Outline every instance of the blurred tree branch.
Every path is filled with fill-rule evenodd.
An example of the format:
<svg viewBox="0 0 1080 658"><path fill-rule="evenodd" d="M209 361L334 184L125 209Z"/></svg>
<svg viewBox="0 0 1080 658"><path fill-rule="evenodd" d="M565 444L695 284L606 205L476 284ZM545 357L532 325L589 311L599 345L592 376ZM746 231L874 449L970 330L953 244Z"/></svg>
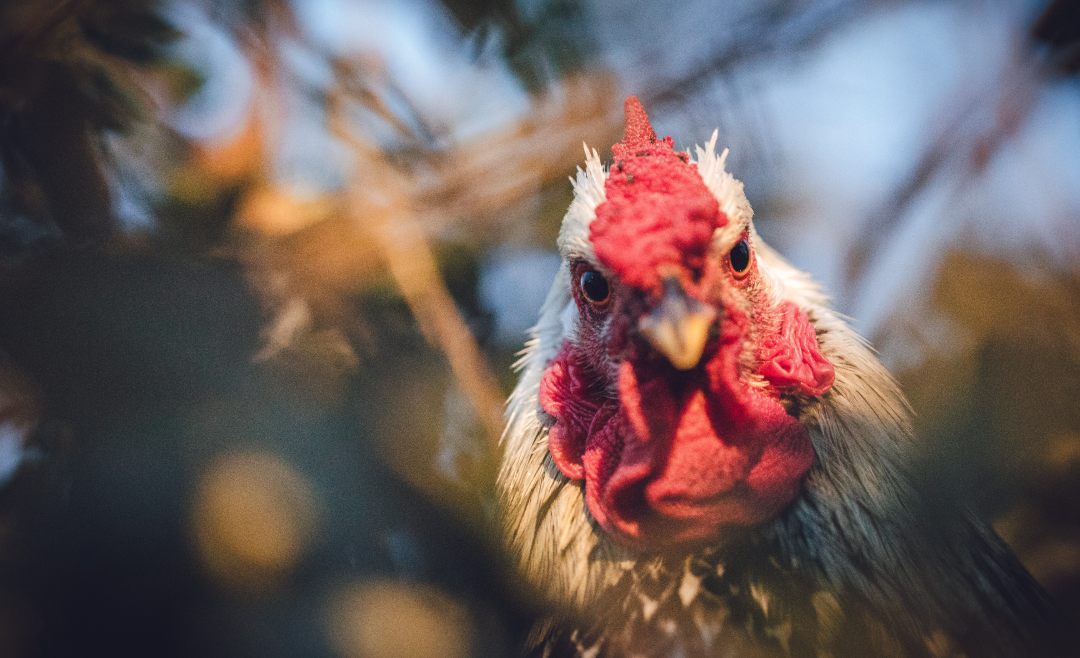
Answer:
<svg viewBox="0 0 1080 658"><path fill-rule="evenodd" d="M946 174L959 186L973 179L983 171L999 148L1023 125L1036 99L1046 72L1045 63L1028 52L1029 44L1020 44L1012 62L992 85L963 92L939 112L941 131L929 142L908 177L885 198L848 250L846 284L849 289L856 288L863 279L867 266L880 258L880 252L903 225L913 202L934 182Z"/></svg>
<svg viewBox="0 0 1080 658"><path fill-rule="evenodd" d="M430 243L413 210L405 174L388 163L381 152L353 134L344 118L341 100L331 96L329 103L331 127L337 137L350 146L357 157L356 172L347 194L350 213L373 239L428 341L446 354L453 372L468 396L490 439L494 442L501 435L503 402L496 379L439 275Z"/></svg>
<svg viewBox="0 0 1080 658"><path fill-rule="evenodd" d="M675 79L657 79L644 86L648 89L639 95L646 107L682 104L706 87L708 83L738 67L769 57L787 56L804 49L845 22L852 20L872 4L869 0L827 0L818 2L802 0L767 0L747 17L725 25L730 34L721 46L709 53L702 63Z"/></svg>

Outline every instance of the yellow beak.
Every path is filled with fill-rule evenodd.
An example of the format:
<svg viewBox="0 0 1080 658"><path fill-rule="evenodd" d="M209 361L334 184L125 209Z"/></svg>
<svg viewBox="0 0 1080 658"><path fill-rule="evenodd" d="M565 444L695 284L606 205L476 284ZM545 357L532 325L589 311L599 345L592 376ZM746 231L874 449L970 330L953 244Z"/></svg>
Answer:
<svg viewBox="0 0 1080 658"><path fill-rule="evenodd" d="M674 367L680 370L688 370L696 366L700 360L708 338L709 330L718 313L714 308L688 296L676 278L669 278L664 281L664 295L658 307L639 321L638 329L660 353L665 355Z"/></svg>

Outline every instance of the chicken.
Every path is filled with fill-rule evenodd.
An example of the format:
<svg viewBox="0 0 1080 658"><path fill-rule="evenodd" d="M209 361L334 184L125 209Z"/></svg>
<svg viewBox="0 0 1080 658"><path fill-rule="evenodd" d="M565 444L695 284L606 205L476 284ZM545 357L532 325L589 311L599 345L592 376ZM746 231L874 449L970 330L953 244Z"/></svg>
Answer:
<svg viewBox="0 0 1080 658"><path fill-rule="evenodd" d="M1056 614L1043 591L989 527L973 519L959 504L929 496L917 477L909 407L892 378L811 281L760 240L742 184L725 171L726 152L716 155L717 132L694 156L674 151L672 139L658 140L638 99L627 98L625 135L608 169L589 148L557 241L563 262L519 365L522 376L510 400L499 484L508 547L531 583L567 614L537 625L529 651L534 655L751 656L1042 656L1056 648Z"/></svg>

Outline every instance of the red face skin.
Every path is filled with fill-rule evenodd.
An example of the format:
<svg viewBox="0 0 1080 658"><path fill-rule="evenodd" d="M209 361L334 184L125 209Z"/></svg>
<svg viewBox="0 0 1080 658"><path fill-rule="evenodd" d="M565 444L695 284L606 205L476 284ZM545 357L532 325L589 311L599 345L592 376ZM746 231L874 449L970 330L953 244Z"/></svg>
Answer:
<svg viewBox="0 0 1080 658"><path fill-rule="evenodd" d="M557 420L549 431L549 451L565 476L584 481L586 503L593 517L616 540L639 549L664 550L717 537L725 527L756 524L774 517L797 496L815 455L807 431L778 401L783 394L822 395L832 386L833 368L821 355L809 318L792 303L775 305L758 293L756 259L742 272L734 272L727 255L709 254L713 232L728 222L693 166L672 151L670 138L657 143L640 106L632 97L627 102L627 138L614 148L616 160L606 185L607 201L599 207L590 234L598 261L615 276L609 280L611 295L603 300L590 299L581 289L582 276L593 268L583 261L571 266L573 294L580 313L579 330L545 371L540 390L540 406ZM663 278L677 277L687 295L719 311L700 363L688 371L677 370L637 332L637 323L660 303ZM755 372L768 386L750 384Z"/></svg>

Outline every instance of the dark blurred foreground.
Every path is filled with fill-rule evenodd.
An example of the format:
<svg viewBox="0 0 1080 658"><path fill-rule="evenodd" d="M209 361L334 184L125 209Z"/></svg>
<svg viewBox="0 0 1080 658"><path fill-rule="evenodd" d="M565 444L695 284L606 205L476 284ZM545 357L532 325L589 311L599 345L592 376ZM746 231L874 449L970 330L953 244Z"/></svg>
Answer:
<svg viewBox="0 0 1080 658"><path fill-rule="evenodd" d="M6 368L32 373L46 422L34 433L35 456L3 490L3 589L0 651L3 655L238 656L432 656L511 655L528 618L487 536L403 482L372 449L366 414L343 404L352 391L333 401L299 374L280 364L252 365L258 342L261 313L234 264L141 252L108 255L82 252L42 260L2 294L5 317L0 337L11 356Z"/></svg>

